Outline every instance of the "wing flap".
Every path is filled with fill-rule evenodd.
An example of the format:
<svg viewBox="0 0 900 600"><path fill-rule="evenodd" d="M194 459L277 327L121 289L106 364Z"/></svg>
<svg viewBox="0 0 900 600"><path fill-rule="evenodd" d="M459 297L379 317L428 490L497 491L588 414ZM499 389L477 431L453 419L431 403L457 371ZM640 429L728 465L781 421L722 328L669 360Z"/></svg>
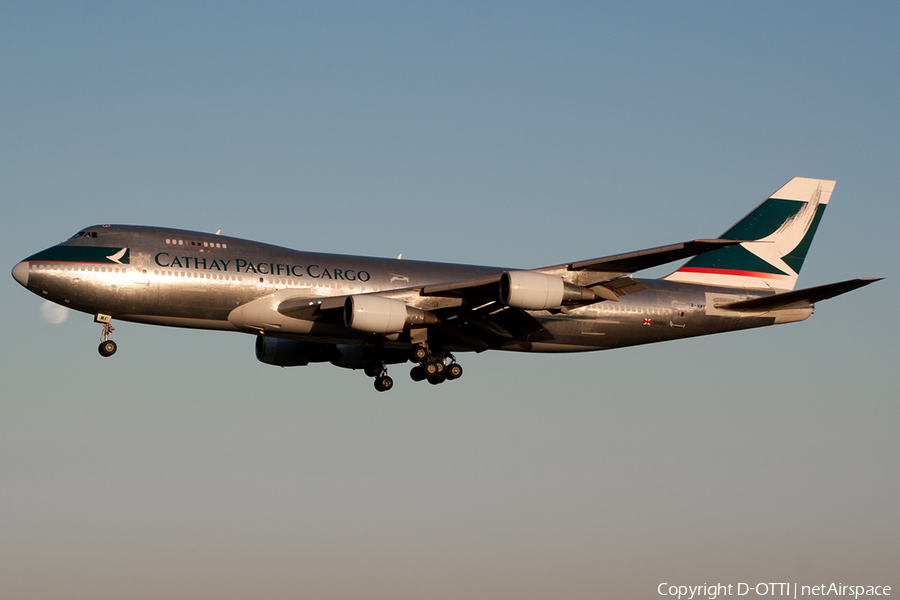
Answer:
<svg viewBox="0 0 900 600"><path fill-rule="evenodd" d="M463 297L492 298L497 296L498 285L501 278L501 273L497 275L473 279L429 285L424 286L420 292L420 296Z"/></svg>
<svg viewBox="0 0 900 600"><path fill-rule="evenodd" d="M630 294L642 291L647 289L646 285L635 279L628 277L622 277L588 286L600 296L610 300L617 301L619 297ZM605 288L611 292L612 296L608 297L599 290Z"/></svg>

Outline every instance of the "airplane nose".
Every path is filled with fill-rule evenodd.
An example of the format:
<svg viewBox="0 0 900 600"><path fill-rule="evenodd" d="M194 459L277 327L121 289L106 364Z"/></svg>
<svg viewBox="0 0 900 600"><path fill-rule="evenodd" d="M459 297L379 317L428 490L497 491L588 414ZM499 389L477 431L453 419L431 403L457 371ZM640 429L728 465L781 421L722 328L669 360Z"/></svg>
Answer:
<svg viewBox="0 0 900 600"><path fill-rule="evenodd" d="M16 281L22 285L22 286L27 287L29 276L29 263L24 261L17 264L12 270L12 275Z"/></svg>

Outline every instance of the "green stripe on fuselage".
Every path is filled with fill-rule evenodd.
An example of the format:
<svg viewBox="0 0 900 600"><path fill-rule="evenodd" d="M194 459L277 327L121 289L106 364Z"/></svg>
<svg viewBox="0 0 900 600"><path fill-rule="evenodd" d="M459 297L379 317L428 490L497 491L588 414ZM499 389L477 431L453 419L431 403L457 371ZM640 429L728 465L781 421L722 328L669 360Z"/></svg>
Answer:
<svg viewBox="0 0 900 600"><path fill-rule="evenodd" d="M123 249L122 247L69 246L62 245L49 248L29 257L25 261L36 262L53 262L111 264L130 264L130 250L126 249L124 254L117 262L109 258L115 255Z"/></svg>

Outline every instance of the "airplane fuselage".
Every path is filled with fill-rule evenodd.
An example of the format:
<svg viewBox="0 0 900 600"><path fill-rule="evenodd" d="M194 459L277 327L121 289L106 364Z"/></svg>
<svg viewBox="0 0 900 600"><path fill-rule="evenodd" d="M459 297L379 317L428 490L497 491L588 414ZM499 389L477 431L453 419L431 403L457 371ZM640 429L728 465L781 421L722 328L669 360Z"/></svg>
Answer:
<svg viewBox="0 0 900 600"><path fill-rule="evenodd" d="M363 370L383 393L394 386L387 366L413 361L410 378L435 384L460 378L463 372L453 353L494 349L525 352L582 352L624 347L804 320L813 313L814 303L869 285L879 278L860 278L800 289L794 287L818 225L832 196L834 180L794 177L718 238L702 239L526 270L306 252L214 234L143 226L104 225L87 228L66 241L23 260L13 268L13 277L30 291L60 305L91 314L104 327L98 352L106 358L116 353L117 345L110 338L113 320L254 334L257 360L276 366L300 366L326 361L338 367ZM675 272L659 279L637 279L633 273L688 258Z"/></svg>
<svg viewBox="0 0 900 600"><path fill-rule="evenodd" d="M80 235L26 259L26 288L56 303L86 313L107 315L119 320L160 325L238 331L330 343L408 347L410 341L356 331L333 319L311 320L280 318L270 310L254 321L253 303L274 306L282 299L300 296L315 299L363 294L490 276L509 270L503 268L306 252L224 236L165 228L117 225L89 227ZM737 314L716 309L715 305L766 295L758 290L706 286L651 279L637 280L648 289L622 297L619 302L604 301L563 311L527 311L541 326L518 334L515 321L493 338L492 348L516 351L559 352L600 350L801 320L812 314L812 306L770 315ZM455 352L471 349L448 341L444 345Z"/></svg>

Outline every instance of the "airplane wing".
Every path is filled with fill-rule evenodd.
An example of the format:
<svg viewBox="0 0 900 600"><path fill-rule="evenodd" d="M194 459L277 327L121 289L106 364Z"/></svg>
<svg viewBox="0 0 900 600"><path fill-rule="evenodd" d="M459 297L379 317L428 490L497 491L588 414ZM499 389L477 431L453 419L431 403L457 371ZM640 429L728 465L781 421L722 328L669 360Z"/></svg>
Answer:
<svg viewBox="0 0 900 600"><path fill-rule="evenodd" d="M721 248L742 243L744 240L700 239L681 243L658 247L627 253L557 265L536 269L537 272L554 273L562 270L571 271L586 271L609 274L614 276L628 274L704 253Z"/></svg>
<svg viewBox="0 0 900 600"><path fill-rule="evenodd" d="M628 253L545 267L531 270L538 273L558 275L564 279L593 289L603 299L614 300L619 296L647 289L633 279L621 277L632 273L732 245L741 244L742 240L707 239L691 241ZM420 288L420 296L428 296L486 298L497 298L501 274L488 277L430 285ZM596 289L597 285L614 291L615 297Z"/></svg>
<svg viewBox="0 0 900 600"><path fill-rule="evenodd" d="M740 312L749 312L756 313L810 306L818 301L829 299L883 279L881 278L859 278L851 280L767 296L720 305L716 305L716 309Z"/></svg>
<svg viewBox="0 0 900 600"><path fill-rule="evenodd" d="M428 313L428 327L476 350L483 350L496 343L539 330L541 325L526 311L543 309L558 312L604 300L615 301L621 296L647 289L640 281L624 276L630 273L742 242L738 240L695 240L687 242L527 271L510 271L484 277L374 292L357 296L379 296L402 304L412 310ZM277 312L287 317L318 321L340 322L343 318L343 310L351 296L342 295L322 298L300 297L283 299L277 306ZM529 281L537 280L538 285L551 282L567 293L565 302L536 305L504 303L500 300L504 277L509 285L509 273L524 274Z"/></svg>
<svg viewBox="0 0 900 600"><path fill-rule="evenodd" d="M564 274L590 273L590 281L577 283L592 289L599 297L593 301L605 299L615 301L619 296L647 289L634 279L621 276L640 270L664 264L731 245L743 243L739 240L712 239L708 240L698 240L632 252L536 269L532 272L560 275L563 279L572 280ZM398 299L423 310L433 310L489 301L498 299L502 272L492 276L374 292L372 294ZM302 297L284 300L278 309L282 314L302 318L343 307L347 295L322 298Z"/></svg>

